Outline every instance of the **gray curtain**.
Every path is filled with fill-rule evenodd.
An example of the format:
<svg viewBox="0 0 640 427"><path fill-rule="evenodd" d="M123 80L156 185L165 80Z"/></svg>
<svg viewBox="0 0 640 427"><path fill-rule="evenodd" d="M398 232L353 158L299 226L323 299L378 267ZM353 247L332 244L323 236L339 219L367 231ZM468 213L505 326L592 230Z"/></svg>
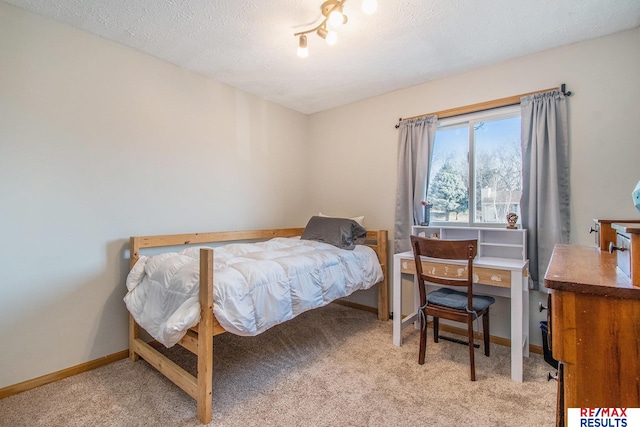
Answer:
<svg viewBox="0 0 640 427"><path fill-rule="evenodd" d="M569 147L568 142L567 107L565 95L558 90L527 96L521 98L521 127L523 190L520 204L523 228L527 228L527 254L529 259L530 283L532 289L540 289L555 243L569 243L570 223Z"/></svg>
<svg viewBox="0 0 640 427"><path fill-rule="evenodd" d="M394 241L394 252L397 253L411 250L410 241L411 227L424 221L424 208L421 202L426 199L430 166L433 150L437 119L436 114L400 122L399 130L398 151L396 205Z"/></svg>

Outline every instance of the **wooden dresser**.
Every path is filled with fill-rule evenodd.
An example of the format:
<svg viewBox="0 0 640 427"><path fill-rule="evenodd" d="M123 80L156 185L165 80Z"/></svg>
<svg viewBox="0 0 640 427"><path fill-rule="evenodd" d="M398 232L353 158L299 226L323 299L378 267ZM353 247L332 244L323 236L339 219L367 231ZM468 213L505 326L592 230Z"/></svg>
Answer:
<svg viewBox="0 0 640 427"><path fill-rule="evenodd" d="M616 256L595 247L574 245L556 245L544 280L546 288L550 289L549 332L553 357L560 362L558 373L558 393L557 426L565 426L566 408L630 407L640 407L640 287L634 287L629 278L616 269Z"/></svg>

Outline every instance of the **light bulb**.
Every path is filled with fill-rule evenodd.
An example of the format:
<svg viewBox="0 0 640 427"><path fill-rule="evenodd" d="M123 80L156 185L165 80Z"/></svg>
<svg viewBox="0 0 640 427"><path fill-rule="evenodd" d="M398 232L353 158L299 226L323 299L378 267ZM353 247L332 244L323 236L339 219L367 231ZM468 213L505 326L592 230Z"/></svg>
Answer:
<svg viewBox="0 0 640 427"><path fill-rule="evenodd" d="M362 9L364 13L369 15L374 13L376 11L377 7L377 0L363 0L362 5Z"/></svg>
<svg viewBox="0 0 640 427"><path fill-rule="evenodd" d="M334 45L337 41L337 33L333 31L328 30L324 27L320 27L317 31L318 36L324 39L330 45Z"/></svg>
<svg viewBox="0 0 640 427"><path fill-rule="evenodd" d="M334 10L329 14L328 18L327 23L333 27L337 27L343 24L345 20L345 18L343 14L338 10Z"/></svg>
<svg viewBox="0 0 640 427"><path fill-rule="evenodd" d="M308 48L305 47L305 48L298 47L297 54L298 57L304 58L308 57L309 53Z"/></svg>
<svg viewBox="0 0 640 427"><path fill-rule="evenodd" d="M334 31L328 31L328 32L325 39L327 43L327 44L332 45L336 44L337 40L337 33Z"/></svg>

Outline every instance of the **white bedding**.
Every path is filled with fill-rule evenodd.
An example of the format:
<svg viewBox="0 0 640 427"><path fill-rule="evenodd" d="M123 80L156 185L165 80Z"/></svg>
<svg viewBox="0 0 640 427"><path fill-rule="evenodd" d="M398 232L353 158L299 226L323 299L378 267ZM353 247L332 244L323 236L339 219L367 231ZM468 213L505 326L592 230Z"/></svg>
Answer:
<svg viewBox="0 0 640 427"><path fill-rule="evenodd" d="M325 305L338 298L346 296L357 290L366 289L383 280L383 274L375 252L371 248L359 245L353 250L344 250L325 243L291 238L275 238L265 242L256 243L230 244L214 248L214 314L225 330L238 335L256 335L307 310ZM198 284L199 276L199 247L181 251L140 258L127 277L128 292L124 299L128 309L138 323L157 340L169 348L183 337L188 329L199 322Z"/></svg>

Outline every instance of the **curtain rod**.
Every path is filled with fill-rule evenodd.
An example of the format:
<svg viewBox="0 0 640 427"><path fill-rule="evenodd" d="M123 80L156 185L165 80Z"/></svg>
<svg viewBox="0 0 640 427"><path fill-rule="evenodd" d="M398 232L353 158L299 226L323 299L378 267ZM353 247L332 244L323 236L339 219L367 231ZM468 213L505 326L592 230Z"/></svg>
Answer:
<svg viewBox="0 0 640 427"><path fill-rule="evenodd" d="M570 91L566 91L566 84L562 83L559 88L557 87L512 96L494 100L446 110L404 118L400 118L399 122L405 120L409 120L431 115L437 115L439 119L444 118L452 117L464 114L491 109L496 108L519 104L522 97L555 90L559 90L566 96L570 96L574 93ZM395 128L399 128L400 124L398 123Z"/></svg>

